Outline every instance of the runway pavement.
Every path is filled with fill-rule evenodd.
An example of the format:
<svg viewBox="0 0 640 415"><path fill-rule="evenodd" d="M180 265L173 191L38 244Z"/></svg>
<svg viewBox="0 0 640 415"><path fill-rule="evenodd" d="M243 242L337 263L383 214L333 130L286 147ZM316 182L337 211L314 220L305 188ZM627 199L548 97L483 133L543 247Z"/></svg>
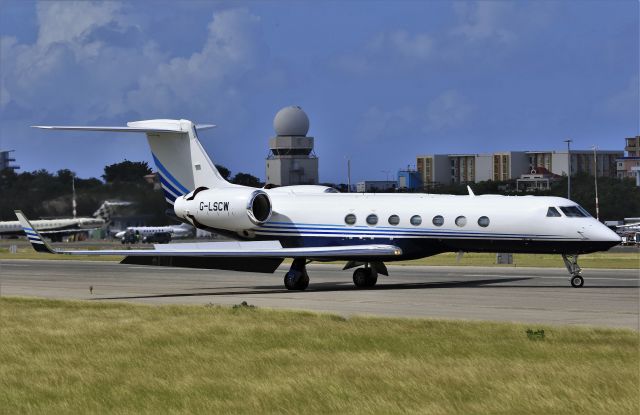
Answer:
<svg viewBox="0 0 640 415"><path fill-rule="evenodd" d="M355 290L351 280L352 271L343 271L336 265L311 264L308 268L311 284L306 292L292 292L284 289L282 280L287 267L282 267L274 274L258 274L223 271L134 266L112 263L84 261L6 260L0 262L0 296L30 296L97 301L131 301L143 303L213 304L230 305L245 301L259 307L323 311L346 315L367 315L479 320L513 321L526 323L584 325L629 328L639 330L640 281L639 270L584 269L585 287L577 289L570 286L568 273L563 269L530 268L389 266L390 277L380 276L376 287L368 290Z"/></svg>

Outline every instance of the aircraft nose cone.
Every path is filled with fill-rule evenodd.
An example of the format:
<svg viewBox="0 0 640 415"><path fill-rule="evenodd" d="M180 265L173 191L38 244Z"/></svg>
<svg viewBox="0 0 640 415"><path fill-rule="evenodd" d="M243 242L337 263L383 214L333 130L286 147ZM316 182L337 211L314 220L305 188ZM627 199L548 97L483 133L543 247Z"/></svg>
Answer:
<svg viewBox="0 0 640 415"><path fill-rule="evenodd" d="M593 239L599 241L605 242L610 244L610 246L614 246L621 243L621 237L613 231L604 225L599 222L593 231L594 235Z"/></svg>

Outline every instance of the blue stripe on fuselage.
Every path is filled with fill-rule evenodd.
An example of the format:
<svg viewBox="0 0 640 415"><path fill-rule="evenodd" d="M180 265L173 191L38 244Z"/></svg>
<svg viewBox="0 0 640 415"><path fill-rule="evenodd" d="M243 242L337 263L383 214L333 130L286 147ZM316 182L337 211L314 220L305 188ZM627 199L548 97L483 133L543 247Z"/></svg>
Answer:
<svg viewBox="0 0 640 415"><path fill-rule="evenodd" d="M179 181L175 179L171 173L165 168L155 155L152 152L152 156L156 165L161 173L165 175L179 190L183 193L181 194L185 194L189 193L189 190L181 184L180 183Z"/></svg>
<svg viewBox="0 0 640 415"><path fill-rule="evenodd" d="M409 236L490 236L513 237L523 238L538 237L557 237L561 235L528 234L511 234L505 233L483 232L462 231L446 229L442 230L436 229L383 228L371 227L357 228L338 225L315 225L288 223L283 225L275 224L278 222L271 222L263 225L258 231L290 234L294 233L307 234L315 233L328 234L340 234L363 235L371 234L384 235Z"/></svg>

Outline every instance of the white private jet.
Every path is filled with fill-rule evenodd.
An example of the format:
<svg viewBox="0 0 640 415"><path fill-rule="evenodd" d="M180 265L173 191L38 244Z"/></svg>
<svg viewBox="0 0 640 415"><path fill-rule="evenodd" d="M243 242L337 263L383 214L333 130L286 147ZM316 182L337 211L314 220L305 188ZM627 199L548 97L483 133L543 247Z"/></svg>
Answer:
<svg viewBox="0 0 640 415"><path fill-rule="evenodd" d="M118 232L113 236L119 239L125 236L125 233L129 232L138 234L142 237L154 235L160 233L166 233L170 234L172 239L186 238L194 234L194 228L191 224L183 223L179 225L157 226L138 226L128 227L124 230Z"/></svg>
<svg viewBox="0 0 640 415"><path fill-rule="evenodd" d="M31 221L37 231L54 241L61 241L62 237L101 228L107 225L111 219L111 208L114 206L128 205L128 202L115 202L105 201L93 215L93 217L82 217L51 219L44 219ZM0 224L0 235L19 235L23 234L23 230L19 221L2 221Z"/></svg>
<svg viewBox="0 0 640 415"><path fill-rule="evenodd" d="M370 287L376 285L378 273L388 275L384 262L419 258L446 252L560 253L571 276L571 286L581 287L584 282L577 261L579 254L606 250L620 243L621 238L572 201L560 197L475 195L470 191L468 196L420 194L342 194L322 186L297 190L299 186L259 189L232 184L223 179L199 142L197 132L212 125L197 125L187 120L148 120L128 123L126 127L41 126L36 128L79 131L145 132L160 176L166 200L171 204L177 217L198 228L233 237L243 242L222 242L155 245L154 249L89 251L52 249L38 234L20 211L16 213L35 249L42 252L72 255L128 255L123 263L128 263L273 272L286 257L294 260L284 279L285 288L292 290L305 290L310 282L305 265L310 261L347 261L345 269L357 267L353 274L355 287Z"/></svg>

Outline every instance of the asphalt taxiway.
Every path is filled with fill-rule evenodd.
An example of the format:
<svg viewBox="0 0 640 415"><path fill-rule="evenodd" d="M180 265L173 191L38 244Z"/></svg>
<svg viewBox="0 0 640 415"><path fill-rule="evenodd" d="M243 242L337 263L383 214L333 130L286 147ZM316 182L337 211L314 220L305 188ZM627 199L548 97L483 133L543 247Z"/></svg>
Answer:
<svg viewBox="0 0 640 415"><path fill-rule="evenodd" d="M342 271L338 265L311 264L308 268L311 282L306 292L292 292L284 289L282 278L287 269L284 265L274 274L261 274L220 271L122 265L114 262L25 260L2 260L0 264L0 296L26 296L97 301L131 301L145 303L211 304L230 305L244 301L260 307L322 311L346 315L366 315L455 319L511 321L535 324L564 324L631 328L639 331L640 273L637 269L618 270L584 269L585 287L571 288L566 270L543 268L389 266L390 277L380 276L376 287L365 290L355 289L351 280L351 271Z"/></svg>

